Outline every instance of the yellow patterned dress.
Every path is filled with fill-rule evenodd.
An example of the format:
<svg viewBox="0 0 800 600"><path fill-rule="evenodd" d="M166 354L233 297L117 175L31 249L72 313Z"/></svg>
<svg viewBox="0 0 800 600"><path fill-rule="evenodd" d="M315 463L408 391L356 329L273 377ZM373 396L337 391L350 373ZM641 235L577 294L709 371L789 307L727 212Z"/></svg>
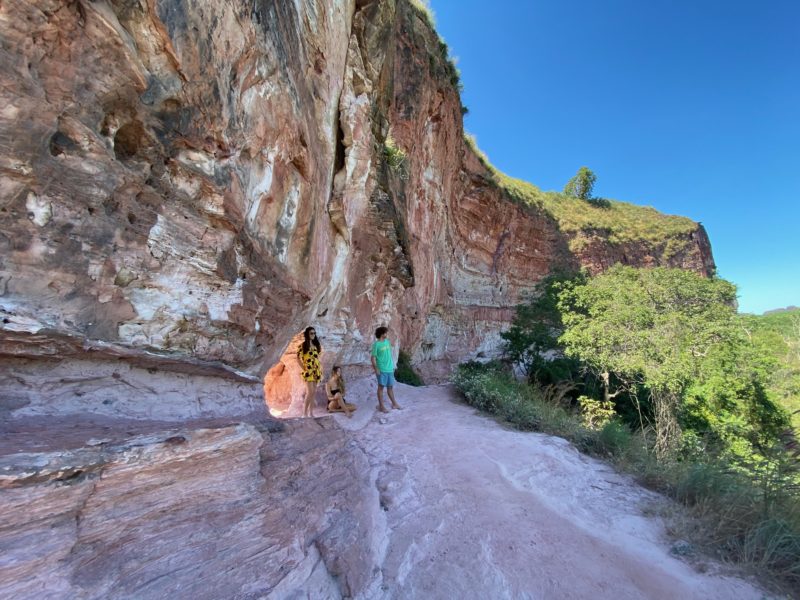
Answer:
<svg viewBox="0 0 800 600"><path fill-rule="evenodd" d="M302 343L298 350L298 357L302 370L302 377L305 382L320 382L322 377L322 370L319 358L319 352L316 347L312 344L308 352L303 352Z"/></svg>

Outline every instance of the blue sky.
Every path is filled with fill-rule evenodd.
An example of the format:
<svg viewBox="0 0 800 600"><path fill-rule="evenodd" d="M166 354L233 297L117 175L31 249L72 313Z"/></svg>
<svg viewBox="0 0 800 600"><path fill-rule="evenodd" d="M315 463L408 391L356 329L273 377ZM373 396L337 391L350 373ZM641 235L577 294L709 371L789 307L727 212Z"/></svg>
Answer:
<svg viewBox="0 0 800 600"><path fill-rule="evenodd" d="M547 189L560 190L580 166L586 165L598 175L594 193L599 196L653 206L664 213L685 215L704 224L710 236L719 275L739 285L741 312L758 312L794 304L800 306L800 33L800 1L636 0L531 0L525 1L431 0L438 30L458 60L464 87L462 101L470 109L464 124L498 169Z"/></svg>

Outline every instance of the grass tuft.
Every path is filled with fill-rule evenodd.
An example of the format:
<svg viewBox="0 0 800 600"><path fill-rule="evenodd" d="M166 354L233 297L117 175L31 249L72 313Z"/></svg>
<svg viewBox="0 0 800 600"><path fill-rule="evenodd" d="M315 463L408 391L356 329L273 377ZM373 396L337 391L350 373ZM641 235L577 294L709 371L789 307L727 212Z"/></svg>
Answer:
<svg viewBox="0 0 800 600"><path fill-rule="evenodd" d="M436 30L436 23L435 14L428 0L410 0L411 6L415 9L417 13L428 25L432 29Z"/></svg>
<svg viewBox="0 0 800 600"><path fill-rule="evenodd" d="M392 136L388 135L384 141L383 152L384 160L391 171L396 174L402 179L406 180L408 176L407 157L407 153L400 147L396 143Z"/></svg>

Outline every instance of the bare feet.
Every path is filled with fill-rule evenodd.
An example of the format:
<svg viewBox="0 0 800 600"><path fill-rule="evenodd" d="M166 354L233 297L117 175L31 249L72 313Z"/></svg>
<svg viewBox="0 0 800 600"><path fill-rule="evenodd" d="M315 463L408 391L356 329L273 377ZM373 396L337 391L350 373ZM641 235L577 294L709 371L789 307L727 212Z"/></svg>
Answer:
<svg viewBox="0 0 800 600"><path fill-rule="evenodd" d="M378 406L377 409L378 410L383 413L388 413L389 411L383 406Z"/></svg>
<svg viewBox="0 0 800 600"><path fill-rule="evenodd" d="M393 404L392 407L394 409L401 410L404 408L398 404Z"/></svg>

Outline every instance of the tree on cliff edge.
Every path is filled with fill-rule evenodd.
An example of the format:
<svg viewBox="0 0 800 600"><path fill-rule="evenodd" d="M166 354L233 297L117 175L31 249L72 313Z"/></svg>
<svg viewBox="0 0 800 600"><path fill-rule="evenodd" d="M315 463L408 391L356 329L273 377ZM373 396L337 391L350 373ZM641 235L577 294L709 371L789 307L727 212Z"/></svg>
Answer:
<svg viewBox="0 0 800 600"><path fill-rule="evenodd" d="M589 201L592 197L593 187L596 181L596 175L588 167L582 166L578 171L574 177L569 180L564 189L563 193L568 196Z"/></svg>

